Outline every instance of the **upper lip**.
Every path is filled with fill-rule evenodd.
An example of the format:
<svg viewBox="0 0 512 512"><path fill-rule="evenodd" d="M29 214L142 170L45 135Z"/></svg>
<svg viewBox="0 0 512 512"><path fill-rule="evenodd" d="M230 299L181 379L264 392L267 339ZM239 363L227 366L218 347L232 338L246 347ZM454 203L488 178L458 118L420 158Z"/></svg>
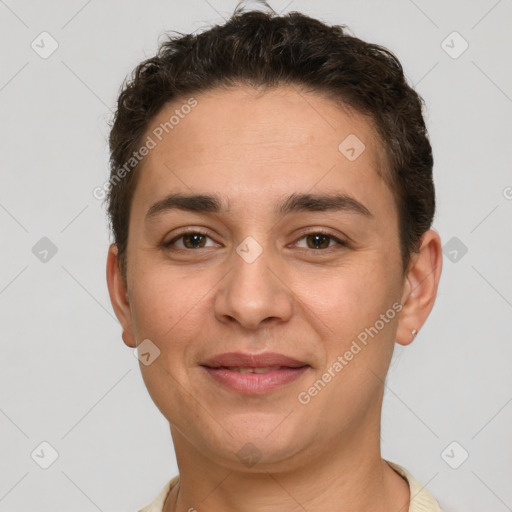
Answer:
<svg viewBox="0 0 512 512"><path fill-rule="evenodd" d="M228 367L245 367L249 368L284 367L298 368L299 367L308 366L307 363L300 361L278 353L268 352L258 354L254 354L238 352L230 352L217 355L201 363L201 366L206 366L211 368Z"/></svg>

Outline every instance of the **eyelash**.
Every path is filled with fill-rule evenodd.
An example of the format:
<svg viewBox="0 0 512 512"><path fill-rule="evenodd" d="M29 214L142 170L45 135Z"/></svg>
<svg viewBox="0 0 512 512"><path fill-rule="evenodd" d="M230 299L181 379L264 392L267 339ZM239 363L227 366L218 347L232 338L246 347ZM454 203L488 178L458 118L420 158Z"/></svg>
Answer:
<svg viewBox="0 0 512 512"><path fill-rule="evenodd" d="M328 232L321 229L316 230L304 233L297 239L297 241L301 240L310 235L322 235L327 237L334 241L339 245L322 249L299 248L299 250L316 253L327 252L338 249L341 247L349 248L349 243L340 239ZM175 242L187 235L196 234L212 239L209 235L203 231L196 229L183 232L179 235L168 242L162 243L162 247L167 250L178 251L185 251L189 252L204 248L199 247L195 249L183 248L173 249L172 246Z"/></svg>

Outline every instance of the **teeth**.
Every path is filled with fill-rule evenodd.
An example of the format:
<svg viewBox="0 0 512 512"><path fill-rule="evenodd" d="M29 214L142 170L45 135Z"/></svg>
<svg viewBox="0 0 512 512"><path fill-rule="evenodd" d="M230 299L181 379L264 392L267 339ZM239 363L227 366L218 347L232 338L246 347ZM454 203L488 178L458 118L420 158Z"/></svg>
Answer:
<svg viewBox="0 0 512 512"><path fill-rule="evenodd" d="M266 373L276 368L268 367L264 367L266 368L254 368L254 373L260 374L262 373Z"/></svg>
<svg viewBox="0 0 512 512"><path fill-rule="evenodd" d="M244 374L251 373L262 374L277 369L281 368L279 367L263 367L259 368L245 367L229 367L227 368L231 371L236 371Z"/></svg>

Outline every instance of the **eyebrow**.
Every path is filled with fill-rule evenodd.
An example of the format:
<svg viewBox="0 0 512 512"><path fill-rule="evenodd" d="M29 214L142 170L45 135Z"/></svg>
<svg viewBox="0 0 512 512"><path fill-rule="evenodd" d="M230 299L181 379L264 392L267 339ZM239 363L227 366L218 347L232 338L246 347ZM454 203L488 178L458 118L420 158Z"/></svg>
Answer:
<svg viewBox="0 0 512 512"><path fill-rule="evenodd" d="M367 217L374 217L369 209L356 199L346 194L292 194L275 206L274 213L278 216L283 216L294 213L320 211L338 211L358 214ZM228 212L228 209L217 196L200 194L195 195L171 194L152 205L146 213L146 219L152 218L162 213L177 209L179 210L202 213L217 213Z"/></svg>

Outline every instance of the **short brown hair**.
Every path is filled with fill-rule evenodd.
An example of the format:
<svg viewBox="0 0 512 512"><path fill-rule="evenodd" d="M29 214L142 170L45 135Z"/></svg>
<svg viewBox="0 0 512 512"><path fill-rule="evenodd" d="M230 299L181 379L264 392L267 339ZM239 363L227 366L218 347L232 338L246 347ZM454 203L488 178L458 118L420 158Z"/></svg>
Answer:
<svg viewBox="0 0 512 512"><path fill-rule="evenodd" d="M275 87L288 84L297 85L310 91L326 94L334 100L371 118L385 150L389 169L386 178L397 204L403 268L407 268L412 252L418 251L421 235L431 227L435 209L435 194L432 176L433 160L431 147L422 113L422 99L406 81L401 64L390 51L347 34L345 26L331 26L295 11L279 17L273 12L245 11L239 5L228 21L197 34L181 34L170 36L160 46L155 56L140 63L122 87L109 138L111 175L107 200L111 227L118 250L120 266L125 277L130 206L137 180L136 166L120 180L118 173L140 145L150 122L165 104L176 99L221 87L248 85L255 87Z"/></svg>

